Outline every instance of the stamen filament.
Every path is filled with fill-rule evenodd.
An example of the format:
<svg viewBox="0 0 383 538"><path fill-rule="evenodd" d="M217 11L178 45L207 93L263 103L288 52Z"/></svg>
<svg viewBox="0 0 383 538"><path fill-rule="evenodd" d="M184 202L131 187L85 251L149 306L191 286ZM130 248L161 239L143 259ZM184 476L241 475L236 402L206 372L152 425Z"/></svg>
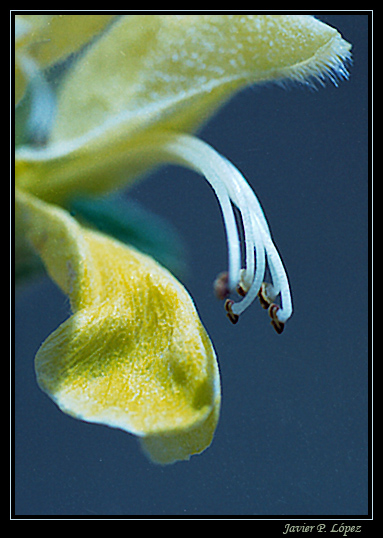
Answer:
<svg viewBox="0 0 383 538"><path fill-rule="evenodd" d="M207 144L194 137L185 135L177 135L171 137L168 142L164 145L163 149L171 155L177 162L194 170L203 175L207 180L215 192L221 208L226 228L229 258L229 287L230 291L234 291L239 279L241 260L241 254L239 236L236 222L228 191L222 176L225 176L226 168L226 164L220 155ZM224 172L222 175L222 167L224 167Z"/></svg>
<svg viewBox="0 0 383 538"><path fill-rule="evenodd" d="M238 289L243 297L241 301L226 300L226 309L232 322L236 322L239 316L256 298L261 288L265 273L267 260L275 296L280 295L280 305L270 304L269 312L274 327L279 333L283 331L283 326L292 313L292 304L288 280L282 261L272 240L269 228L261 206L254 192L237 168L229 161L204 142L193 136L181 134L170 135L162 140L161 148L166 154L167 159L192 169L203 175L212 187L220 204L227 234L229 272L227 282L229 293ZM243 223L243 244L241 245L232 203L238 208ZM244 254L245 268L241 269L242 249Z"/></svg>

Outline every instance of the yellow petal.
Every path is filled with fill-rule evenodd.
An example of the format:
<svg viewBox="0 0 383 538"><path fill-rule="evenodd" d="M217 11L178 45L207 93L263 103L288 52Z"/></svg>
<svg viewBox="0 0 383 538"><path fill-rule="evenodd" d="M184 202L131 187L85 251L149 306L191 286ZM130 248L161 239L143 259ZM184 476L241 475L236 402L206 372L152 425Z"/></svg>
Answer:
<svg viewBox="0 0 383 538"><path fill-rule="evenodd" d="M245 84L288 78L301 80L326 74L324 69L341 67L342 61L348 54L350 47L335 29L310 16L279 15L139 15L122 18L89 52L71 73L66 81L59 100L57 120L52 136L54 142L74 138L106 124L115 129L115 123L130 124L130 131L156 128L186 131L193 129L206 119L226 96Z"/></svg>
<svg viewBox="0 0 383 538"><path fill-rule="evenodd" d="M18 181L21 187L47 200L61 202L74 190L96 193L118 186L159 162L159 157L146 150L153 139L165 131L192 131L202 124L224 101L241 88L254 82L293 80L305 81L345 76L344 62L350 57L350 46L335 29L310 16L286 15L139 15L123 17L88 50L67 77L59 95L57 115L50 144L43 152L21 151L18 156L23 169Z"/></svg>
<svg viewBox="0 0 383 538"><path fill-rule="evenodd" d="M79 49L106 26L114 16L108 15L17 15L15 19L15 48L16 52L15 67L15 104L19 101L24 94L28 80L31 75L30 70L25 69L23 58L27 59L35 65L43 68L63 59Z"/></svg>
<svg viewBox="0 0 383 538"><path fill-rule="evenodd" d="M44 67L58 61L63 59L71 53L79 49L93 37L101 31L114 17L113 15L18 15L16 18L16 24L20 27L29 29L20 36L19 41L27 48L28 55L36 60L38 64Z"/></svg>
<svg viewBox="0 0 383 538"><path fill-rule="evenodd" d="M51 276L70 298L74 314L46 339L37 353L35 361L38 382L63 411L83 420L106 424L141 436L145 450L154 462L166 463L189 458L192 454L202 452L211 442L218 419L220 402L220 387L218 367L213 347L199 319L190 296L175 278L151 258L101 234L82 228L64 210L40 201L28 195L18 193L17 198L29 230L28 236L42 258Z"/></svg>

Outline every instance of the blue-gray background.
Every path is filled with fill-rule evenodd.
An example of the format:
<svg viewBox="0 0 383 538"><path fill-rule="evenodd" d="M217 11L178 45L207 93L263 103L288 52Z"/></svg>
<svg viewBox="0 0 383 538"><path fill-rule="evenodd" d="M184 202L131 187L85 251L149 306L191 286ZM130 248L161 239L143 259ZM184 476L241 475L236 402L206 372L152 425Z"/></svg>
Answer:
<svg viewBox="0 0 383 538"><path fill-rule="evenodd" d="M183 516L224 515L330 515L334 516L365 515L368 511L368 219L368 15L318 15L320 19L336 27L353 46L353 64L349 81L315 91L295 86L285 90L275 86L251 87L237 96L211 120L199 135L240 167L260 198L288 272L292 288L295 312L281 337L272 330L265 312L256 304L243 315L236 326L231 325L212 293L212 283L217 273L226 267L225 237L218 206L210 188L199 176L183 169L167 167L130 190L130 196L171 221L182 234L190 254L190 277L185 281L218 354L221 373L223 397L221 417L212 446L199 457L167 467L152 465L140 451L133 436L107 427L83 423L61 413L35 383L33 358L41 342L68 316L68 301L50 280L42 278L16 298L15 429L15 507L17 515L179 515Z"/></svg>

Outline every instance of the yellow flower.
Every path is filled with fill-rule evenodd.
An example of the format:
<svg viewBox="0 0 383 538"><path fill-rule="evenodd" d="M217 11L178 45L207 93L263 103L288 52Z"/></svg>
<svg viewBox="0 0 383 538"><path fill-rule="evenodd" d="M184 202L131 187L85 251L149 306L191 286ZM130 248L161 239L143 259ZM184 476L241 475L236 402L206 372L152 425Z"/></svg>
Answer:
<svg viewBox="0 0 383 538"><path fill-rule="evenodd" d="M73 315L48 337L36 355L37 381L62 410L81 419L120 428L139 436L145 451L154 462L166 463L186 459L210 445L218 420L220 401L220 380L214 350L187 292L171 274L151 258L103 234L80 225L65 208L77 196L98 194L121 188L152 167L166 162L182 164L202 174L214 189L221 206L228 242L228 273L220 276L216 283L217 294L224 299L228 318L235 323L240 315L257 297L269 312L273 327L280 333L293 310L287 277L259 202L241 173L212 147L190 134L235 92L253 82L292 80L311 84L348 76L345 66L350 57L350 46L336 30L310 16L276 15L137 15L117 17L73 63L59 89L56 115L48 143L41 150L23 146L16 151L16 205L17 259L23 262L30 256L30 243L41 258L50 276L70 298ZM98 16L82 16L71 46L58 31L59 53L19 44L21 57L34 54L37 63L43 66L78 48L110 21L92 21ZM46 22L31 16L20 24L38 26L39 40L49 39ZM233 205L238 209L244 234L239 233ZM23 87L15 93L22 95L26 78L20 77L15 80ZM262 282L268 266L272 283ZM237 291L241 297L237 302L227 296Z"/></svg>

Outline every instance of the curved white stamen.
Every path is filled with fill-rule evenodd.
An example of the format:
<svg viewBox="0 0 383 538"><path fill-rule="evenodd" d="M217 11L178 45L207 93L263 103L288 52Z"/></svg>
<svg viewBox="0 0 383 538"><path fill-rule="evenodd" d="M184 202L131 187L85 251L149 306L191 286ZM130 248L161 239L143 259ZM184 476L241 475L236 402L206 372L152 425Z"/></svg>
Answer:
<svg viewBox="0 0 383 538"><path fill-rule="evenodd" d="M208 145L196 138L185 135L177 135L170 138L162 148L180 163L192 169L205 176L205 177L214 190L220 204L226 228L229 257L229 290L234 291L239 280L241 264L241 253L239 237L236 221L227 188L222 178L222 167L226 168L226 163L222 160L221 156Z"/></svg>
<svg viewBox="0 0 383 538"><path fill-rule="evenodd" d="M287 276L277 249L273 243L268 225L261 206L254 192L235 166L206 143L190 135L178 134L170 135L162 140L161 148L172 161L189 167L203 175L214 189L221 207L226 229L229 258L229 277L228 282L229 290L234 291L238 284L246 294L241 301L232 304L230 308L233 314L237 316L243 312L253 301L257 296L264 278L266 267L266 258L270 272L273 286L276 295L280 295L281 308L275 307L278 320L283 324L292 315L292 303ZM232 204L238 208L243 224L243 252L246 265L245 269L241 271L241 246Z"/></svg>
<svg viewBox="0 0 383 538"><path fill-rule="evenodd" d="M239 189L245 195L247 202L251 208L253 220L253 232L254 242L260 239L266 252L267 259L276 294L281 294L281 299L282 307L278 310L277 315L278 319L283 323L292 315L292 304L290 291L286 273L280 257L275 246L272 241L270 231L267 222L260 204L254 192L239 171L226 159L225 159L231 169L232 175L235 179ZM260 267L257 260L257 270L253 284L244 299L240 302L232 305L232 309L233 313L238 315L244 311L254 299L258 292L263 279L265 269L263 263ZM231 192L234 203L238 206L238 200L233 197ZM260 246L255 245L257 255L259 252Z"/></svg>

